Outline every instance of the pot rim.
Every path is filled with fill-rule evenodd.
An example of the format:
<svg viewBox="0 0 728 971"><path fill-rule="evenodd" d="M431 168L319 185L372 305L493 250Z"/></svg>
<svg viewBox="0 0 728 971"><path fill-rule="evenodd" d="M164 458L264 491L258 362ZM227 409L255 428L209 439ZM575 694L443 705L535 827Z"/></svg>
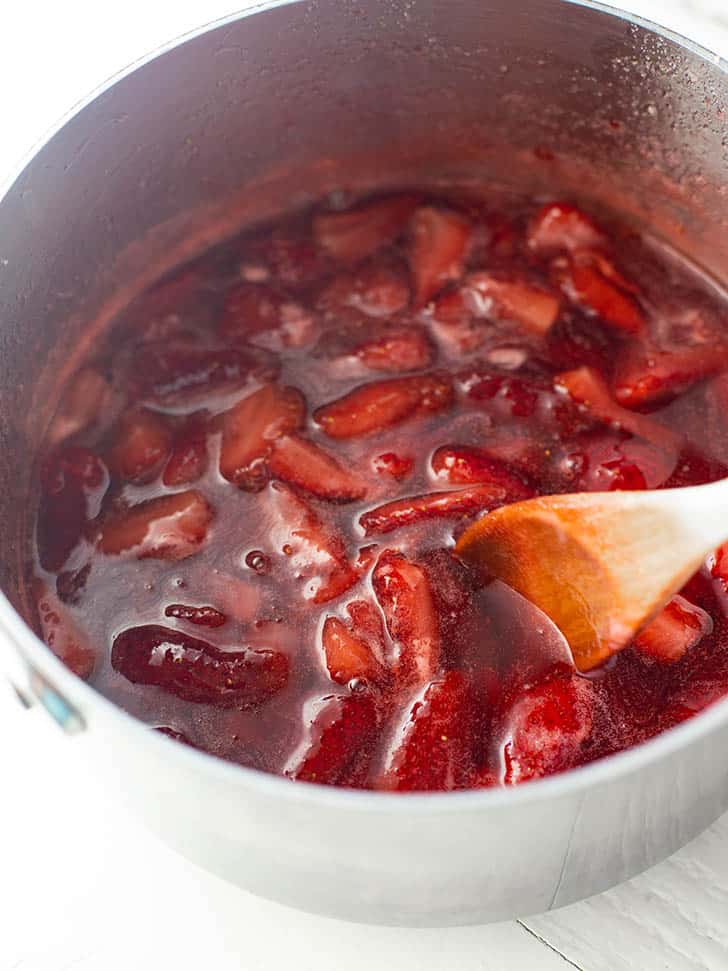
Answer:
<svg viewBox="0 0 728 971"><path fill-rule="evenodd" d="M168 761L174 752L179 763L197 773L206 773L223 783L259 789L261 794L308 805L368 813L455 813L504 809L571 795L641 770L702 739L728 722L728 695L690 719L638 745L577 768L510 787L470 789L447 792L392 792L365 790L299 782L264 771L235 764L172 740L128 713L72 673L37 636L0 589L0 633L27 664L54 685L71 686L70 697L79 699L83 710L97 708L110 718L117 718L146 745L159 746L159 755ZM307 0L263 0L253 6L199 26L150 51L101 83L60 118L21 158L9 176L0 182L0 206L28 165L75 116L118 82L158 57L214 29L277 8L303 3ZM557 0L565 4L587 8L648 31L701 58L728 75L728 61L694 41L638 15L592 0Z"/></svg>

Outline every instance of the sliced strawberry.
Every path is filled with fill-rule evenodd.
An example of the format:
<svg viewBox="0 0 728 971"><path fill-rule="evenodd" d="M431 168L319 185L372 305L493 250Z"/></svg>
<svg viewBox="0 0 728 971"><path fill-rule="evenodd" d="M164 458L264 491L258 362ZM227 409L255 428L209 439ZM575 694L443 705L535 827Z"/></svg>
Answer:
<svg viewBox="0 0 728 971"><path fill-rule="evenodd" d="M423 307L446 283L461 278L463 265L472 230L467 220L456 212L427 206L418 208L412 217L411 228L412 238L409 256L411 272L414 280L414 302L417 307Z"/></svg>
<svg viewBox="0 0 728 971"><path fill-rule="evenodd" d="M378 260L368 262L353 271L340 273L326 287L319 297L318 302L323 309L334 312L342 308L350 307L372 317L389 317L404 309L410 301L410 290L405 269L398 264Z"/></svg>
<svg viewBox="0 0 728 971"><path fill-rule="evenodd" d="M533 496L533 490L499 458L490 454L487 450L468 445L445 445L437 449L433 454L431 460L431 468L437 479L450 485L461 485L484 484L502 488L508 502L515 502Z"/></svg>
<svg viewBox="0 0 728 971"><path fill-rule="evenodd" d="M379 474L385 474L390 476L398 481L402 481L412 473L414 466L414 459L409 456L403 456L394 452L387 452L376 456L372 459L371 464L374 471Z"/></svg>
<svg viewBox="0 0 728 971"><path fill-rule="evenodd" d="M397 499L368 511L360 516L359 523L367 536L389 532L405 526L425 520L469 517L485 511L489 511L502 505L507 501L507 493L501 486L489 484L485 485L474 485L466 488Z"/></svg>
<svg viewBox="0 0 728 971"><path fill-rule="evenodd" d="M144 409L136 409L123 416L116 431L114 443L107 456L107 462L111 471L126 481L141 483L153 479L161 469L170 452L172 436L169 426L161 416Z"/></svg>
<svg viewBox="0 0 728 971"><path fill-rule="evenodd" d="M645 321L644 313L633 293L633 287L624 280L604 257L597 254L582 253L573 259L559 262L555 269L555 275L565 295L571 302L621 331L630 334L638 334L644 329Z"/></svg>
<svg viewBox="0 0 728 971"><path fill-rule="evenodd" d="M337 502L346 502L364 497L367 490L366 484L351 471L346 469L328 453L309 441L298 436L287 435L275 440L268 463L272 476L296 486L315 496Z"/></svg>
<svg viewBox="0 0 728 971"><path fill-rule="evenodd" d="M52 592L42 582L37 581L34 586L39 621L43 639L52 652L75 674L84 679L88 679L93 671L96 659L96 653L86 633L78 626L68 610Z"/></svg>
<svg viewBox="0 0 728 971"><path fill-rule="evenodd" d="M405 230L407 222L417 203L416 196L401 195L383 198L357 206L346 211L320 212L314 216L313 225L314 236L319 245L336 259L342 262L355 262L370 255L382 247L395 241Z"/></svg>
<svg viewBox="0 0 728 971"><path fill-rule="evenodd" d="M470 275L465 282L465 293L469 296L478 317L482 316L514 320L533 333L544 334L552 327L559 315L561 301L557 296L540 287L523 280L498 278L486 272L481 272Z"/></svg>
<svg viewBox="0 0 728 971"><path fill-rule="evenodd" d="M675 397L695 383L728 368L728 345L712 342L668 350L658 350L645 344L631 343L625 346L617 360L614 382L615 395L618 402L627 408L639 408L646 405L655 405Z"/></svg>
<svg viewBox="0 0 728 971"><path fill-rule="evenodd" d="M273 483L269 488L269 498L274 517L271 536L275 548L284 555L296 579L306 581L305 596L317 604L324 603L342 594L358 580L358 572L348 563L344 541L330 527L324 524L309 505L289 488L281 483Z"/></svg>
<svg viewBox="0 0 728 971"><path fill-rule="evenodd" d="M158 497L136 505L107 519L102 526L98 538L98 547L103 554L114 555L133 550L138 558L154 558L177 561L186 558L197 552L206 538L213 515L212 509L202 495L195 491L188 491Z"/></svg>
<svg viewBox="0 0 728 971"><path fill-rule="evenodd" d="M273 231L272 233L265 233L261 239L254 242L252 248L243 254L244 260L251 257L253 266L260 268L259 260L263 260L264 268L268 267L274 279L287 286L295 287L309 285L328 275L332 269L332 262L328 254L318 246L314 240L304 236Z"/></svg>
<svg viewBox="0 0 728 971"><path fill-rule="evenodd" d="M453 401L453 389L449 378L440 374L426 374L375 382L359 386L341 398L318 409L314 416L324 432L334 438L351 438L379 431L403 421L413 416L434 413L448 408Z"/></svg>
<svg viewBox="0 0 728 971"><path fill-rule="evenodd" d="M403 555L386 549L380 556L372 575L372 584L375 595L384 615L388 632L392 640L393 656L391 665L397 678L404 682L424 683L432 679L440 661L440 642L437 616L427 576L422 568L406 559Z"/></svg>
<svg viewBox="0 0 728 971"><path fill-rule="evenodd" d="M605 491L651 489L664 485L675 469L679 455L675 449L666 450L637 437L633 437L617 432L586 434L570 442L561 455L556 451L552 453L566 477L574 477L573 490L598 492Z"/></svg>
<svg viewBox="0 0 728 971"><path fill-rule="evenodd" d="M227 620L226 615L212 606L198 606L179 604L170 604L165 609L165 616L187 621L197 626L216 628L224 625Z"/></svg>
<svg viewBox="0 0 728 971"><path fill-rule="evenodd" d="M227 340L242 340L275 350L287 347L300 347L312 342L317 333L313 317L300 305L281 292L265 284L245 283L231 290L226 298L219 326L220 335Z"/></svg>
<svg viewBox="0 0 728 971"><path fill-rule="evenodd" d="M163 474L163 482L165 486L172 487L190 484L197 481L205 474L208 464L207 446L204 435L199 431L190 435L184 435L175 441Z"/></svg>
<svg viewBox="0 0 728 971"><path fill-rule="evenodd" d="M638 633L633 642L633 646L642 653L661 661L670 663L678 660L704 637L712 632L713 622L709 614L701 608L692 604L680 595L675 595L661 612Z"/></svg>
<svg viewBox="0 0 728 971"><path fill-rule="evenodd" d="M595 418L636 435L667 451L680 450L681 438L673 431L652 418L631 411L620 406L612 397L607 385L598 373L591 368L583 367L559 374L555 380L556 386L566 391L574 401L582 405Z"/></svg>
<svg viewBox="0 0 728 971"><path fill-rule="evenodd" d="M190 702L209 704L222 708L242 709L261 704L282 689L288 680L289 662L285 655L274 651L222 650L205 641L162 626L148 625L128 629L117 635L113 643L111 661L113 668L133 683L156 686L167 693Z"/></svg>
<svg viewBox="0 0 728 971"><path fill-rule="evenodd" d="M347 603L346 609L352 623L354 633L360 638L365 640L380 666L384 664L385 636L384 621L380 610L370 600L358 599Z"/></svg>
<svg viewBox="0 0 728 971"><path fill-rule="evenodd" d="M346 684L355 679L361 679L375 683L382 680L384 673L367 640L352 632L338 617L328 616L322 628L322 645L328 670L331 678L341 684Z"/></svg>
<svg viewBox="0 0 728 971"><path fill-rule="evenodd" d="M105 466L97 456L88 450L74 446L67 446L50 453L41 470L41 480L42 490L39 504L36 535L41 565L48 571L57 572L63 565L81 538L85 524L97 515L101 501L108 486L109 476Z"/></svg>
<svg viewBox="0 0 728 971"><path fill-rule="evenodd" d="M434 350L423 330L418 327L394 327L386 330L381 336L368 339L357 347L355 353L365 366L373 370L398 373L426 368L433 362Z"/></svg>
<svg viewBox="0 0 728 971"><path fill-rule="evenodd" d="M310 725L306 726L307 734L302 753L285 773L295 779L323 784L342 784L346 782L345 775L354 760L361 756L370 757L378 726L376 706L370 695L364 691L348 695L337 695L323 699Z"/></svg>
<svg viewBox="0 0 728 971"><path fill-rule="evenodd" d="M512 785L570 768L577 764L584 742L591 732L593 720L594 690L591 681L569 672L559 672L529 688L519 695L506 717L502 754L504 770L503 784Z"/></svg>
<svg viewBox="0 0 728 971"><path fill-rule="evenodd" d="M266 461L275 440L300 428L305 417L305 402L300 392L293 388L271 384L264 386L239 402L224 415L220 461L220 471L223 477L244 489L260 489L268 479Z"/></svg>
<svg viewBox="0 0 728 971"><path fill-rule="evenodd" d="M388 752L384 773L375 783L376 787L405 791L450 790L464 786L473 769L472 758L468 741L468 723L471 700L463 672L452 670L429 682L412 706L405 722L397 731Z"/></svg>
<svg viewBox="0 0 728 971"><path fill-rule="evenodd" d="M599 249L605 242L605 237L588 216L572 204L561 202L554 202L543 206L532 219L527 232L527 241L529 248L540 256L549 256L561 251L571 252L584 249Z"/></svg>

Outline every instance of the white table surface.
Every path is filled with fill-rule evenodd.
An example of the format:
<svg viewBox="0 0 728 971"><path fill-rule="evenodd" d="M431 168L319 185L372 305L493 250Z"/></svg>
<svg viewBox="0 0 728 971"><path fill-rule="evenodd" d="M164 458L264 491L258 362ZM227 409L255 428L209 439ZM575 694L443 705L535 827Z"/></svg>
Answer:
<svg viewBox="0 0 728 971"><path fill-rule="evenodd" d="M74 750L73 740L62 737L39 710L23 711L4 684L0 687L0 971L118 971L160 969L219 971L312 971L382 969L389 971L502 971L566 969L570 966L597 971L728 970L728 815L671 859L615 890L544 917L477 928L419 930L370 928L306 915L251 897L184 861L109 803ZM181 33L245 5L245 0L131 0L119 4L66 0L4 0L0 30L0 178L7 173L49 126L101 81L151 49ZM687 35L728 56L728 0L624 0L630 9Z"/></svg>

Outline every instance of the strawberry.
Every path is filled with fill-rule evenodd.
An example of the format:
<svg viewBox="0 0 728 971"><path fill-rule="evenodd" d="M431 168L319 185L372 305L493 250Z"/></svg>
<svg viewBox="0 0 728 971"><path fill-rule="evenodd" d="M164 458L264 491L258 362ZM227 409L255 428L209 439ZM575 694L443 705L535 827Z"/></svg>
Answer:
<svg viewBox="0 0 728 971"><path fill-rule="evenodd" d="M470 693L462 672L451 670L427 684L413 704L403 725L397 729L389 749L383 774L375 783L375 787L402 791L451 790L463 786L472 771L470 747L468 743L468 719L470 715Z"/></svg>
<svg viewBox="0 0 728 971"><path fill-rule="evenodd" d="M155 685L165 692L189 702L209 704L219 708L243 709L261 704L282 689L288 680L289 662L285 655L275 651L222 650L205 641L162 626L149 625L126 629L114 639L111 655L112 667L134 684Z"/></svg>
<svg viewBox="0 0 728 971"><path fill-rule="evenodd" d="M372 586L379 605L384 615L393 650L392 668L396 677L406 683L424 683L432 679L439 663L440 653L440 642L437 616L427 576L422 568L406 559L403 555L386 549L379 557L372 575Z"/></svg>
<svg viewBox="0 0 728 971"><path fill-rule="evenodd" d="M418 327L393 327L386 330L381 336L368 339L357 347L355 353L364 365L371 370L396 373L424 369L432 363L434 356L433 348L423 330Z"/></svg>
<svg viewBox="0 0 728 971"><path fill-rule="evenodd" d="M202 495L194 490L160 496L130 507L108 518L102 525L97 541L99 550L106 555L114 555L133 550L138 559L153 558L177 561L186 558L197 552L205 540L213 517L213 510Z"/></svg>
<svg viewBox="0 0 728 971"><path fill-rule="evenodd" d="M363 498L367 490L366 484L352 472L341 466L338 461L322 449L309 441L298 436L287 435L276 440L273 445L268 464L271 473L274 478L285 481L315 496L337 502L345 502Z"/></svg>
<svg viewBox="0 0 728 971"><path fill-rule="evenodd" d="M612 397L607 385L598 373L591 368L583 367L557 375L555 381L556 387L565 391L576 402L580 404L596 419L641 437L667 452L680 450L681 437L673 431L652 418L631 411L620 406Z"/></svg>
<svg viewBox="0 0 728 971"><path fill-rule="evenodd" d="M591 732L593 720L594 688L590 681L568 671L559 671L520 693L506 717L502 753L504 772L503 783L512 785L569 768L578 763L583 744Z"/></svg>
<svg viewBox="0 0 728 971"><path fill-rule="evenodd" d="M354 760L363 757L366 762L370 757L378 726L377 710L372 698L365 690L349 695L335 695L321 700L312 723L306 726L307 735L300 756L295 756L285 774L295 779L323 784L345 784L347 771Z"/></svg>
<svg viewBox="0 0 728 971"><path fill-rule="evenodd" d="M385 644L385 632L383 619L380 611L371 600L359 599L349 602L346 606L346 610L351 620L354 633L361 639L365 640L379 664L383 664Z"/></svg>
<svg viewBox="0 0 728 971"><path fill-rule="evenodd" d="M529 331L543 336L552 326L560 314L560 299L541 287L519 279L502 279L485 272L471 274L466 280L464 286L466 300L469 298L477 316L493 317L498 320L504 319L516 321Z"/></svg>
<svg viewBox="0 0 728 971"><path fill-rule="evenodd" d="M220 471L223 477L244 489L261 489L268 477L266 462L275 439L301 428L305 414L305 402L300 392L293 388L270 384L263 387L240 401L224 415L220 459Z"/></svg>
<svg viewBox="0 0 728 971"><path fill-rule="evenodd" d="M268 495L274 518L271 535L274 546L285 556L295 578L308 581L304 595L316 604L324 603L340 595L352 586L358 579L358 572L348 563L344 543L340 536L322 522L310 506L289 488L281 483L270 484Z"/></svg>
<svg viewBox="0 0 728 971"><path fill-rule="evenodd" d="M437 479L450 485L462 485L485 484L503 489L508 502L514 502L533 496L533 490L499 458L492 455L486 450L472 446L460 445L446 445L436 449L431 458L431 468Z"/></svg>
<svg viewBox="0 0 728 971"><path fill-rule="evenodd" d="M602 233L588 216L572 204L561 202L554 202L545 205L537 212L530 222L527 233L527 243L530 249L540 256L550 256L561 251L572 252L585 249L598 249L606 242Z"/></svg>
<svg viewBox="0 0 728 971"><path fill-rule="evenodd" d="M41 495L39 504L36 535L40 561L43 569L56 573L63 565L81 538L86 523L97 515L101 501L108 487L109 477L105 466L94 453L76 446L66 446L51 453L45 461L41 470Z"/></svg>
<svg viewBox="0 0 728 971"><path fill-rule="evenodd" d="M471 225L460 215L452 211L427 206L418 208L413 215L411 223L411 245L409 255L410 267L414 282L414 302L416 307L422 307L447 283L460 277L463 271L463 265L471 235Z"/></svg>
<svg viewBox="0 0 728 971"><path fill-rule="evenodd" d="M107 464L112 472L127 481L142 483L155 478L168 456L170 451L172 436L168 425L162 417L145 409L136 409L124 414L116 431L114 443L107 455Z"/></svg>
<svg viewBox="0 0 728 971"><path fill-rule="evenodd" d="M40 581L36 581L34 585L39 622L43 639L52 652L76 675L86 681L91 675L95 665L96 653L87 635L76 623L71 614L55 595Z"/></svg>
<svg viewBox="0 0 728 971"><path fill-rule="evenodd" d="M620 404L628 408L639 408L643 406L659 404L677 396L693 384L728 368L728 346L712 342L668 350L659 350L642 343L631 343L625 346L617 359L614 381L615 397Z"/></svg>
<svg viewBox="0 0 728 971"><path fill-rule="evenodd" d="M415 416L434 413L448 408L453 400L452 384L446 376L438 374L426 374L375 382L359 386L341 398L318 409L314 416L324 432L332 438L351 438L379 431Z"/></svg>
<svg viewBox="0 0 728 971"><path fill-rule="evenodd" d="M287 299L284 294L266 284L244 283L235 287L227 293L219 325L219 332L224 339L246 339L255 334L276 329L280 323L282 307Z"/></svg>
<svg viewBox="0 0 728 971"><path fill-rule="evenodd" d="M397 499L368 511L360 516L359 523L367 536L389 532L405 526L425 520L436 519L449 519L467 517L496 508L507 501L507 495L504 489L497 485L474 485L466 488Z"/></svg>
<svg viewBox="0 0 728 971"><path fill-rule="evenodd" d="M353 271L340 273L327 285L318 298L319 306L333 314L342 308L352 308L370 317L389 317L405 309L410 301L410 288L403 268L391 262L369 261Z"/></svg>
<svg viewBox="0 0 728 971"><path fill-rule="evenodd" d="M669 663L677 661L703 638L712 632L713 622L709 614L703 609L692 604L680 595L676 595L669 602L634 638L633 645L638 651L657 660Z"/></svg>
<svg viewBox="0 0 728 971"><path fill-rule="evenodd" d="M377 683L383 679L383 671L366 639L353 632L336 616L328 616L322 628L322 644L327 668L332 679L341 684L347 684L354 679L361 679Z"/></svg>
<svg viewBox="0 0 728 971"><path fill-rule="evenodd" d="M679 454L674 450L664 450L642 439L615 432L586 434L566 446L561 468L567 476L571 473L576 478L572 487L574 491L594 491L636 490L656 488L665 484L675 469Z"/></svg>
<svg viewBox="0 0 728 971"><path fill-rule="evenodd" d="M313 233L318 244L338 261L348 263L357 262L396 240L404 232L407 222L417 203L416 197L408 195L381 198L344 211L319 212L313 218Z"/></svg>
<svg viewBox="0 0 728 971"><path fill-rule="evenodd" d="M378 474L390 476L398 481L402 481L412 473L415 463L413 458L409 456L403 456L394 452L387 452L376 456L371 461L371 467Z"/></svg>
<svg viewBox="0 0 728 971"><path fill-rule="evenodd" d="M185 436L175 442L163 473L163 485L173 487L190 484L197 481L205 474L208 464L207 444L203 435L189 437Z"/></svg>
<svg viewBox="0 0 728 971"><path fill-rule="evenodd" d="M567 298L586 312L594 315L622 332L633 335L641 332L645 325L644 314L633 293L633 287L625 281L605 258L597 254L581 253L568 261L560 260L555 266L555 276Z"/></svg>
<svg viewBox="0 0 728 971"><path fill-rule="evenodd" d="M179 604L170 604L165 609L165 616L187 621L195 625L216 628L225 624L227 620L226 615L212 606L194 606Z"/></svg>
<svg viewBox="0 0 728 971"><path fill-rule="evenodd" d="M274 279L286 286L296 287L309 285L328 275L332 269L332 263L329 255L312 240L303 236L274 230L255 241L252 246L243 256L252 259L252 265L261 270L260 261L264 264L262 268L266 276L268 267Z"/></svg>

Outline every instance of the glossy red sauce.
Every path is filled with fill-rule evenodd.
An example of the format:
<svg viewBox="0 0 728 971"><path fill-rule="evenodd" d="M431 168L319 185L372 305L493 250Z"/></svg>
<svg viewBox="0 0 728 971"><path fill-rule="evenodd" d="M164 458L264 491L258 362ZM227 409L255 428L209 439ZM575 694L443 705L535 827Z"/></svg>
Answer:
<svg viewBox="0 0 728 971"><path fill-rule="evenodd" d="M348 210L318 209L240 237L176 272L136 301L67 390L40 460L33 588L40 628L52 649L107 697L173 738L235 762L297 779L381 789L434 790L514 784L591 761L643 741L703 709L728 689L728 553L718 552L633 644L588 678L575 673L563 637L545 616L502 583L478 577L452 554L454 540L471 521L504 503L559 491L659 488L711 481L728 473L728 335L720 291L665 249L618 224L606 230L571 205L522 202L495 209L460 197L435 198L409 193L366 201Z"/></svg>

